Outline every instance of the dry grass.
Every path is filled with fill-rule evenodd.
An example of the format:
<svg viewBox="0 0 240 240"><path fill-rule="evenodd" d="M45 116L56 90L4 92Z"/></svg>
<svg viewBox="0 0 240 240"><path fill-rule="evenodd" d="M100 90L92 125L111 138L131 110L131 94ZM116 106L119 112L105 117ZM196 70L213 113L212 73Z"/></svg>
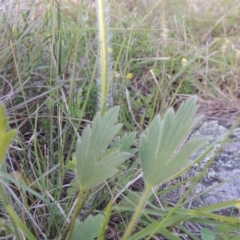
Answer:
<svg viewBox="0 0 240 240"><path fill-rule="evenodd" d="M39 192L45 192L69 213L75 198L74 194L67 196L58 189L70 183L64 179L67 164L72 157L74 151L76 135L73 129L82 129L86 122L91 121L96 111L97 92L95 82L98 75L96 68L98 63L96 9L94 1L64 1L38 0L34 1L1 0L0 7L0 101L6 106L11 126L19 128L19 135L10 151L10 158L22 163L23 173L29 181L33 181ZM158 112L164 113L171 105L176 105L191 94L198 94L201 111L211 118L216 118L228 126L232 125L239 113L240 99L240 38L239 16L240 4L238 0L169 0L129 1L109 1L111 6L110 19L112 38L112 54L114 75L112 79L114 104L121 105L121 120L124 124L126 131L143 129ZM37 200L30 203L30 209L24 209L22 215L32 214L34 220L32 225L37 236L46 228L46 221L50 219L51 225L47 233L54 237L62 228L55 223L48 207L41 209L43 202ZM58 174L54 169L57 164L62 167ZM19 208L24 200L22 199L17 202ZM38 216L44 216L43 223ZM40 176L47 174L45 179ZM18 198L12 193L14 199ZM38 224L42 229L37 229ZM23 216L24 221L28 218Z"/></svg>

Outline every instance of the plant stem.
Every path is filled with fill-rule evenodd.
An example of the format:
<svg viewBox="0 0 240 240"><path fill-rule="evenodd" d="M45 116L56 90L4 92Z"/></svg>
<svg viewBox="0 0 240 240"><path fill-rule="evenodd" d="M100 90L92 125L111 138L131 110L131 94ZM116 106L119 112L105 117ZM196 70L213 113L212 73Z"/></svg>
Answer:
<svg viewBox="0 0 240 240"><path fill-rule="evenodd" d="M79 214L79 213L84 205L91 191L92 190L87 190L86 193L85 190L82 187L79 192L77 201L75 210L72 218L70 222L63 233L61 239L59 240L63 240L67 239L67 236L69 232L69 236L68 239L70 240L71 238L72 233L75 223L76 220ZM85 194L83 193L85 192Z"/></svg>
<svg viewBox="0 0 240 240"><path fill-rule="evenodd" d="M105 234L107 225L109 221L111 214L112 207L113 201L115 199L111 198L107 206L104 211L104 219L101 225L100 234L99 232L98 240L104 240L105 238Z"/></svg>
<svg viewBox="0 0 240 240"><path fill-rule="evenodd" d="M148 185L147 185L143 194L139 202L135 212L122 238L122 240L127 240L131 233L141 213L141 211L145 205L146 201L148 197L152 187Z"/></svg>
<svg viewBox="0 0 240 240"><path fill-rule="evenodd" d="M108 67L109 63L108 54L108 43L107 32L106 19L107 13L105 13L105 11L106 3L102 0L98 0L98 13L99 29L99 33L100 53L100 71L101 75L99 80L101 88L100 99L100 103L99 101L100 107L100 111L102 116L105 114L106 106L108 91L108 71L109 71Z"/></svg>

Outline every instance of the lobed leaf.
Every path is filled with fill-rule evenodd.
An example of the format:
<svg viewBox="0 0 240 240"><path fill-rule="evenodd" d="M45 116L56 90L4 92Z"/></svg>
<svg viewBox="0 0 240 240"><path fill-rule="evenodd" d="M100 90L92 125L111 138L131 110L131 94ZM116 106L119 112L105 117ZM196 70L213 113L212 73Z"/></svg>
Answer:
<svg viewBox="0 0 240 240"><path fill-rule="evenodd" d="M83 222L80 223L78 219L76 220L74 228L72 238L71 236L71 240L86 240L86 239L90 240L94 240L98 235L100 228L102 222L104 217L102 214L97 214L99 215L93 216L91 215L87 217L87 219Z"/></svg>
<svg viewBox="0 0 240 240"><path fill-rule="evenodd" d="M117 174L118 172L117 166L118 166L132 156L131 154L124 152L117 152L117 151L104 156L99 162L95 164L94 168L92 170L92 177L87 176L87 179L84 180L85 183L84 188L91 188L98 185L102 182L109 178L110 178Z"/></svg>
<svg viewBox="0 0 240 240"><path fill-rule="evenodd" d="M78 139L76 152L77 166L78 179L81 187L88 189L98 185L102 182L109 178L114 176L118 172L117 168L120 164L132 156L130 153L117 150L113 150L107 151L107 148L110 144L112 140L119 131L122 125L118 124L115 124L118 118L119 106L107 111L103 117L98 113L94 119L92 125L92 130L89 125L84 129L81 141Z"/></svg>
<svg viewBox="0 0 240 240"><path fill-rule="evenodd" d="M151 187L162 184L166 181L171 179L177 175L177 173L191 164L189 159L199 148L203 146L207 139L190 140L184 147L181 147L187 137L191 132L194 126L198 123L201 118L197 117L193 118L197 110L196 97L191 97L184 103L183 103L175 115L173 108L168 110L164 118L160 118L158 114L153 120L149 127L140 135L140 159L143 172L144 181Z"/></svg>
<svg viewBox="0 0 240 240"><path fill-rule="evenodd" d="M119 135L116 139L115 139L111 145L111 148L115 148L118 149L123 152L130 152L131 154L135 154L138 150L136 148L132 148L133 145L135 141L136 136L136 132L132 132L128 134L124 134L122 138L121 139Z"/></svg>

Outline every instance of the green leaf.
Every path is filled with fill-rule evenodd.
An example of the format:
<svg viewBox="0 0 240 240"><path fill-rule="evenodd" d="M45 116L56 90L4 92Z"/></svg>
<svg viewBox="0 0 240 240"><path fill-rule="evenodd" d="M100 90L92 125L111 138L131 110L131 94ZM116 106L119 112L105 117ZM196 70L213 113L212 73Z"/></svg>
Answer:
<svg viewBox="0 0 240 240"><path fill-rule="evenodd" d="M201 236L203 240L214 240L215 238L215 236L213 232L207 228L202 228L201 232Z"/></svg>
<svg viewBox="0 0 240 240"><path fill-rule="evenodd" d="M1 104L0 107L0 164L2 163L5 158L5 156L11 142L15 136L17 132L16 130L11 130L7 132L7 119L5 113L4 107Z"/></svg>
<svg viewBox="0 0 240 240"><path fill-rule="evenodd" d="M161 184L168 180L175 178L181 170L188 167L191 163L189 159L199 148L203 146L206 141L205 138L194 140L190 140L183 148L182 145L191 132L194 126L198 123L201 118L200 117L194 118L193 117L197 110L196 97L192 97L183 103L175 115L173 108L168 110L164 118L160 118L158 114L153 120L149 127L140 135L140 159L143 172L144 181L151 187Z"/></svg>
<svg viewBox="0 0 240 240"><path fill-rule="evenodd" d="M76 220L71 240L94 240L98 235L104 216L100 214L99 215L93 216L89 215L85 221L80 223L78 219Z"/></svg>
<svg viewBox="0 0 240 240"><path fill-rule="evenodd" d="M72 158L69 162L68 160L67 166L66 164L67 169L74 171L76 167L76 162L77 162L75 154L76 153L72 154Z"/></svg>
<svg viewBox="0 0 240 240"><path fill-rule="evenodd" d="M239 236L233 236L235 237L231 238L231 240L239 240Z"/></svg>
<svg viewBox="0 0 240 240"><path fill-rule="evenodd" d="M110 178L114 176L118 173L117 165L118 166L132 156L131 154L123 152L124 153L117 151L114 152L109 154L102 158L101 161L97 162L94 167L93 167L91 172L91 176L86 176L86 180L82 178L84 183L86 184L82 185L85 189L89 189L95 186L109 178Z"/></svg>
<svg viewBox="0 0 240 240"><path fill-rule="evenodd" d="M124 135L121 139L119 136L115 139L111 145L111 148L114 148L118 149L123 152L128 152L132 154L134 154L138 151L137 148L132 148L133 145L135 141L136 136L136 132L132 132L128 134L124 134Z"/></svg>
<svg viewBox="0 0 240 240"><path fill-rule="evenodd" d="M107 111L103 117L98 113L94 119L92 125L92 130L89 125L84 129L81 140L82 141L78 140L76 150L77 167L78 179L81 187L85 189L91 188L98 185L102 182L118 173L117 167L126 160L131 157L130 153L121 151L116 149L111 149L107 151L107 148L110 144L112 140L119 131L122 125L118 124L115 124L118 118L119 106Z"/></svg>

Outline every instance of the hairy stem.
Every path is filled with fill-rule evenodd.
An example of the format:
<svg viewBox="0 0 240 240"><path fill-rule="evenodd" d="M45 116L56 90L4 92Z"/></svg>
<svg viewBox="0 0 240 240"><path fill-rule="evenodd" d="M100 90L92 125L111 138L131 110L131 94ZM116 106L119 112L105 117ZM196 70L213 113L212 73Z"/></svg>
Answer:
<svg viewBox="0 0 240 240"><path fill-rule="evenodd" d="M99 30L99 34L100 54L100 75L99 84L101 87L100 100L99 102L101 115L103 116L106 110L106 105L108 93L108 71L109 71L108 67L109 63L108 54L108 41L107 34L106 17L105 8L106 4L104 0L98 0L98 12Z"/></svg>

